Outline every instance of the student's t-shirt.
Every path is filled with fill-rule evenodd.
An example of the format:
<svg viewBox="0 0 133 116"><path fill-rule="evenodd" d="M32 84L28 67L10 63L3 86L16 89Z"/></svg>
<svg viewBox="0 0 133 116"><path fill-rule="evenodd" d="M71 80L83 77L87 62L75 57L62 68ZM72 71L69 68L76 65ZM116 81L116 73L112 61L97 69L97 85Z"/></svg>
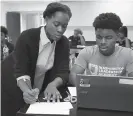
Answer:
<svg viewBox="0 0 133 116"><path fill-rule="evenodd" d="M85 69L86 69L88 75L96 75L113 76L126 76L130 73L133 72L133 50L119 46L117 46L115 47L115 51L112 55L108 56L106 56L102 55L99 51L99 49L97 45L93 46L90 46L83 49L79 54L76 60L75 64L80 66Z"/></svg>

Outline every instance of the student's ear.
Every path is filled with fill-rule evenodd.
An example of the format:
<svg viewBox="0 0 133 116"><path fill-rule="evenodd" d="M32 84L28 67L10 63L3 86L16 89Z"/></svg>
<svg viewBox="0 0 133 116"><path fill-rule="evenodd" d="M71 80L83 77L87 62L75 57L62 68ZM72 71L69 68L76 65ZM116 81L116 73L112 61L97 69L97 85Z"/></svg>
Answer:
<svg viewBox="0 0 133 116"><path fill-rule="evenodd" d="M46 24L49 18L46 16L45 18L45 22Z"/></svg>

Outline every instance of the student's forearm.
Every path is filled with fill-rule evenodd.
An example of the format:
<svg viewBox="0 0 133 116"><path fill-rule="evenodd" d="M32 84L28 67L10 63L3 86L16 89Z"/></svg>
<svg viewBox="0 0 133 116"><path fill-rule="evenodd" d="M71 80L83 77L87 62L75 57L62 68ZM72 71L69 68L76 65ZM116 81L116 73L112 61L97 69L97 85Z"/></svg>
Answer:
<svg viewBox="0 0 133 116"><path fill-rule="evenodd" d="M18 80L17 84L20 88L22 91L23 92L27 91L28 90L33 88L31 88L31 84L30 80L23 81L25 80L21 79L19 80Z"/></svg>
<svg viewBox="0 0 133 116"><path fill-rule="evenodd" d="M72 73L71 71L69 78L69 82L74 86L76 86L76 73Z"/></svg>
<svg viewBox="0 0 133 116"><path fill-rule="evenodd" d="M81 36L80 35L81 45L85 45L85 42L83 37Z"/></svg>

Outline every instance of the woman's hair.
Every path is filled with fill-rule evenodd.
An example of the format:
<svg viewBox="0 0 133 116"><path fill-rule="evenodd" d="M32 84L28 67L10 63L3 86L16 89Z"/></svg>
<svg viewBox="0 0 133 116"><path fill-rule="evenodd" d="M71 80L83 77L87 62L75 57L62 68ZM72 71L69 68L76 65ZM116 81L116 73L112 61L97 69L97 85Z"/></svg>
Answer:
<svg viewBox="0 0 133 116"><path fill-rule="evenodd" d="M68 14L70 19L72 15L70 8L66 5L56 2L52 2L54 3L51 3L48 5L43 13L43 18L45 19L47 15L47 17L51 17L55 12L60 11Z"/></svg>
<svg viewBox="0 0 133 116"><path fill-rule="evenodd" d="M119 32L124 34L124 35L126 38L128 34L128 30L126 26L122 26L121 28L120 26Z"/></svg>
<svg viewBox="0 0 133 116"><path fill-rule="evenodd" d="M6 27L2 26L1 27L1 32L3 32L7 38L8 32L8 31Z"/></svg>
<svg viewBox="0 0 133 116"><path fill-rule="evenodd" d="M111 29L115 31L118 31L119 29L123 24L121 21L120 17L114 13L103 13L101 14L95 18L94 22L93 23L93 27L94 25L95 29L99 28L106 29Z"/></svg>
<svg viewBox="0 0 133 116"><path fill-rule="evenodd" d="M82 35L83 33L81 29L77 28L73 30L78 32L78 33Z"/></svg>

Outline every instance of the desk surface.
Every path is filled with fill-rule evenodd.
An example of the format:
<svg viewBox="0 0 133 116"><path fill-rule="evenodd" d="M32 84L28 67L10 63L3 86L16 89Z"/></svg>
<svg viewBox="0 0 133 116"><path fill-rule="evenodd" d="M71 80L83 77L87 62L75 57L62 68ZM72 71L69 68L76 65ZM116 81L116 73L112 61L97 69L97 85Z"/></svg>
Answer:
<svg viewBox="0 0 133 116"><path fill-rule="evenodd" d="M124 112L116 111L104 110L90 109L81 109L77 108L77 104L73 104L73 109L70 110L70 115L68 116L133 116L133 113L129 112ZM19 110L21 111L18 111L17 116L62 116L60 115L45 115L47 114L43 115L39 115L31 114L33 115L29 114L25 114L25 113L27 110L29 106L30 105L27 105L23 108Z"/></svg>
<svg viewBox="0 0 133 116"><path fill-rule="evenodd" d="M73 109L70 110L70 115L68 116L133 116L133 111L132 113L130 112L123 112L117 111L105 110L91 109L83 109L83 108L81 109L77 108L77 104L75 103L76 104L71 104L73 105ZM29 105L25 105L25 107L20 109L20 111L18 111L16 116L61 116L61 115L46 115L46 114L44 115L26 114L27 108L28 110ZM67 96L66 91L67 90L63 91L62 92L62 97L65 98ZM43 101L43 99L41 100L40 98L40 101ZM62 116L65 116L63 114Z"/></svg>

